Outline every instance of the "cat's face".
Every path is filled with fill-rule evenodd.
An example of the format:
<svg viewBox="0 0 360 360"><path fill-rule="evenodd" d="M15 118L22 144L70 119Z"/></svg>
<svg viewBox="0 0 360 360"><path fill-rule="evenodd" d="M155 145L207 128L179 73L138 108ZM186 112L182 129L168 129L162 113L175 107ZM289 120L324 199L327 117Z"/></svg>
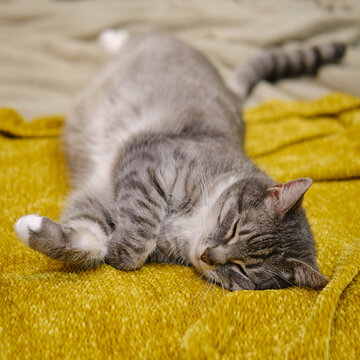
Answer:
<svg viewBox="0 0 360 360"><path fill-rule="evenodd" d="M292 285L309 286L315 288L323 288L329 281L319 273L315 257L315 248L312 234L303 209L301 205L303 195L312 183L311 179L299 179L291 182L268 188L263 184L253 181L234 186L221 196L212 210L217 216L216 225L203 240L199 252L199 260L196 267L209 279L218 283L228 290L255 289L275 289L287 287Z"/></svg>

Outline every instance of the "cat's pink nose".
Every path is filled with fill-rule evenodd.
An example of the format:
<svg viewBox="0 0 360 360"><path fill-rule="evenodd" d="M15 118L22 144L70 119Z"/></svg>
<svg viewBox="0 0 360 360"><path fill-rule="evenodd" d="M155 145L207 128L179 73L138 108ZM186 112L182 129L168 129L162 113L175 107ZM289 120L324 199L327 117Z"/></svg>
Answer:
<svg viewBox="0 0 360 360"><path fill-rule="evenodd" d="M202 254L200 258L201 258L201 260L209 265L211 265L211 262L210 262L208 249L207 248L203 254Z"/></svg>

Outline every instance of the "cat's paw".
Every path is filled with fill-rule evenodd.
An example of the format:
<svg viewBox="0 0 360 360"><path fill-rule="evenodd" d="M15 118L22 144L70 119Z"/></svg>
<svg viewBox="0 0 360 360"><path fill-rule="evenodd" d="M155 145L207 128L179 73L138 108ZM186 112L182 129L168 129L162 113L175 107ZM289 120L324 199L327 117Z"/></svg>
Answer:
<svg viewBox="0 0 360 360"><path fill-rule="evenodd" d="M129 35L128 31L124 30L121 30L109 29L104 31L100 34L100 35L98 39L100 46L103 50L105 52L110 55L113 55L120 51L120 50L124 45L128 39Z"/></svg>
<svg viewBox="0 0 360 360"><path fill-rule="evenodd" d="M20 218L15 224L15 231L18 237L25 245L29 246L30 231L34 232L38 232L41 229L43 217L36 215L28 215Z"/></svg>

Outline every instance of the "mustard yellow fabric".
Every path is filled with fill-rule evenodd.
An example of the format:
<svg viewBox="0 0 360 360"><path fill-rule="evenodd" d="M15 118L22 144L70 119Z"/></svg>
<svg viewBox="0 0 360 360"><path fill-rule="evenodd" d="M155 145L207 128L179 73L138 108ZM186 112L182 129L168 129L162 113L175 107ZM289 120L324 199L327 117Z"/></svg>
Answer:
<svg viewBox="0 0 360 360"><path fill-rule="evenodd" d="M1 109L0 117L0 358L7 359L360 359L360 261L360 99L344 94L336 93L315 101L281 102L273 101L245 112L247 125L246 152L263 168L281 182L304 176L312 177L315 182L306 195L304 204L315 235L319 265L323 273L332 281L320 292L305 288L291 288L282 290L229 292L207 284L192 268L162 264L150 264L135 272L122 272L105 265L93 271L73 272L62 264L23 246L16 238L13 227L17 218L25 214L36 213L56 219L64 205L65 196L69 191L66 166L59 142L62 119L57 117L42 119L27 124L14 110Z"/></svg>

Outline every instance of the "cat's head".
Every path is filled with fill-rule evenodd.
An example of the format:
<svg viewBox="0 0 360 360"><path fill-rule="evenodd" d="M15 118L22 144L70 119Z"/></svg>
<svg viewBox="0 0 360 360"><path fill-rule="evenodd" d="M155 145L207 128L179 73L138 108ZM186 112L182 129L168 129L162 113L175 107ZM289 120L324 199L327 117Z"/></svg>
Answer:
<svg viewBox="0 0 360 360"><path fill-rule="evenodd" d="M220 284L229 290L252 289L274 289L287 287L292 285L299 286L307 286L317 289L323 288L329 282L319 271L316 261L316 255L313 236L304 211L301 205L304 194L312 183L311 179L304 178L269 187L269 183L258 179L249 179L235 184L222 194L212 209L212 217L217 219L216 224L213 228L200 243L197 250L198 258L194 265L208 278Z"/></svg>

